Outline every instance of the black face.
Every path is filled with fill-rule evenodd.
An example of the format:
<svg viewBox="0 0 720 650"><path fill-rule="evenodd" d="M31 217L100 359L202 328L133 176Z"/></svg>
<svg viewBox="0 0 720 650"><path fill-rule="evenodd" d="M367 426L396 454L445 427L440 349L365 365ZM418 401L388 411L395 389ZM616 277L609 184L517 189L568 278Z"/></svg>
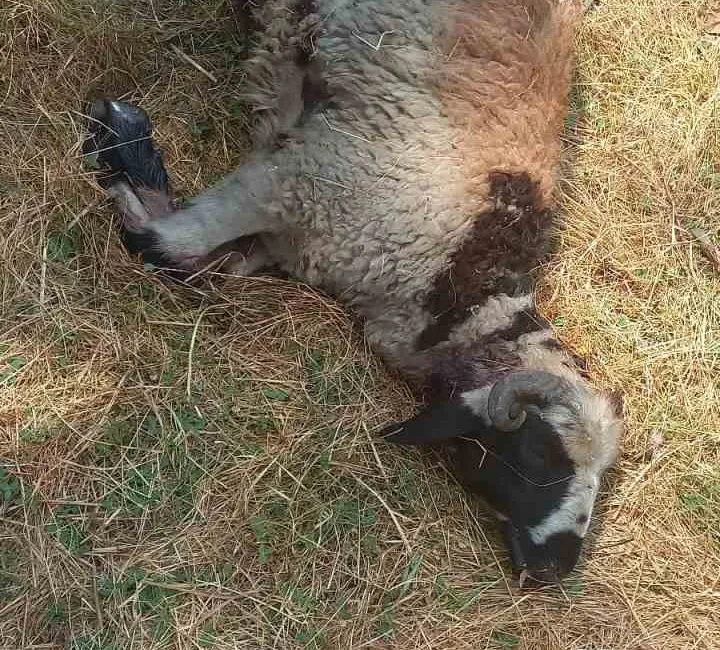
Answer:
<svg viewBox="0 0 720 650"><path fill-rule="evenodd" d="M527 569L534 578L554 581L563 577L576 565L583 539L570 532L555 533L540 542L532 540L531 531L556 511L566 494L575 469L558 436L550 425L534 413L528 413L527 419L519 430L509 433L487 428L478 418L481 426L455 442L452 460L459 478L469 489L478 494L497 512L508 519L505 533L516 570Z"/></svg>
<svg viewBox="0 0 720 650"><path fill-rule="evenodd" d="M524 570L537 581L554 582L564 577L574 568L581 550L582 538L575 533L567 530L545 531L536 528L556 512L567 493L575 468L554 429L536 413L529 412L525 422L516 432L503 432L490 427L464 406L447 404L429 409L415 419L401 425L404 429L388 438L394 442L417 444L450 442L452 463L457 477L467 488L481 497L504 519L504 533L516 572ZM590 514L578 513L580 520Z"/></svg>

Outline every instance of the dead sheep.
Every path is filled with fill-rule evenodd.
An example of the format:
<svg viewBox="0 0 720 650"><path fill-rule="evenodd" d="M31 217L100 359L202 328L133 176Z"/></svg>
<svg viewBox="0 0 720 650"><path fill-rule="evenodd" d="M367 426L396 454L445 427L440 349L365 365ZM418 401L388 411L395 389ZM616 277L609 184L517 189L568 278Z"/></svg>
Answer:
<svg viewBox="0 0 720 650"><path fill-rule="evenodd" d="M273 266L338 298L361 318L368 341L389 366L401 372L427 404L415 418L389 427L388 441L401 444L442 446L458 479L487 502L502 523L515 570L538 581L557 581L568 574L578 561L602 477L617 456L623 424L621 403L592 387L536 308L533 293L537 267L548 257L557 218L552 204L560 156L560 134L567 109L575 29L584 4L570 0L274 0L243 8L258 28L247 64L247 85L237 90L253 108L255 149L243 166L181 208L175 209L167 173L151 138L150 118L139 108L123 102L95 100L86 152L94 152L106 172L98 178L113 196L123 217L123 234L128 248L155 265L192 274L225 254L224 270L248 275Z"/></svg>

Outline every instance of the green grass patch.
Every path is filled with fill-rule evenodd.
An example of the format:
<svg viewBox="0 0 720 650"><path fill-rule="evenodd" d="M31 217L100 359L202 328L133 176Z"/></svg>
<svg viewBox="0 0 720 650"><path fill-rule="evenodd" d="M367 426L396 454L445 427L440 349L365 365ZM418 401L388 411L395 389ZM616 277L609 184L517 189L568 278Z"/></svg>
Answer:
<svg viewBox="0 0 720 650"><path fill-rule="evenodd" d="M720 469L707 466L700 471L686 476L681 484L678 499L681 511L685 519L693 528L704 532L716 543L720 543Z"/></svg>
<svg viewBox="0 0 720 650"><path fill-rule="evenodd" d="M521 638L514 634L498 630L493 630L491 637L491 647L506 650L511 650L518 648L521 642Z"/></svg>
<svg viewBox="0 0 720 650"><path fill-rule="evenodd" d="M9 472L4 468L0 467L0 504L5 508L15 505L21 504L21 484L18 478L13 474Z"/></svg>
<svg viewBox="0 0 720 650"><path fill-rule="evenodd" d="M90 537L83 524L85 518L79 506L75 505L63 505L54 511L51 520L46 526L47 533L64 547L68 552L74 555L82 555L88 551L90 547L89 541Z"/></svg>

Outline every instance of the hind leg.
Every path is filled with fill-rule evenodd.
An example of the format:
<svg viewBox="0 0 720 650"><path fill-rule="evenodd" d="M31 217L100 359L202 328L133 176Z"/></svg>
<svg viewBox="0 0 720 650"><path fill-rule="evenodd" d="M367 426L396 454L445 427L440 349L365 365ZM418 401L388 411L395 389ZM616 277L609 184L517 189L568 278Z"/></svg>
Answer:
<svg viewBox="0 0 720 650"><path fill-rule="evenodd" d="M270 162L262 159L244 167L195 199L184 209L175 209L170 183L160 154L153 141L151 120L143 110L124 102L97 100L90 109L90 137L84 147L85 156L96 155L98 165L103 171L98 181L112 195L121 214L123 239L130 252L140 254L144 260L160 267L178 269L194 272L206 266L232 249L231 241L263 232L280 231L282 224L262 208L264 198L272 193L274 181ZM254 272L266 264L264 249L258 241L251 255L242 255L244 273ZM240 257L234 255L236 266Z"/></svg>

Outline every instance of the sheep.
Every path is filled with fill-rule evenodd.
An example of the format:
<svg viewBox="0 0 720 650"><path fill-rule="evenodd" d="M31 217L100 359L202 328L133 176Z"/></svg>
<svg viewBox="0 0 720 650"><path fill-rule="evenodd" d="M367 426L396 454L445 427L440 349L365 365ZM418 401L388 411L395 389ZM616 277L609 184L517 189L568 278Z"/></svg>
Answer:
<svg viewBox="0 0 720 650"><path fill-rule="evenodd" d="M152 140L152 121L141 108L124 102L98 99L91 104L86 153L94 153L103 172L97 177L119 207L126 246L150 264L193 275L211 263L224 262L223 270L247 276L274 267L339 299L360 318L366 339L387 365L404 377L424 405L414 418L387 426L383 433L388 443L441 449L461 484L485 501L501 524L515 574L541 583L562 581L577 565L603 475L617 459L624 422L621 398L592 387L576 360L537 311L533 294L539 267L551 252L558 219L553 200L558 177L562 126L567 111L575 28L583 12L581 0L272 0L246 9L259 27L246 67L247 83L241 93L252 109L255 150L237 170L177 210L161 155Z"/></svg>

